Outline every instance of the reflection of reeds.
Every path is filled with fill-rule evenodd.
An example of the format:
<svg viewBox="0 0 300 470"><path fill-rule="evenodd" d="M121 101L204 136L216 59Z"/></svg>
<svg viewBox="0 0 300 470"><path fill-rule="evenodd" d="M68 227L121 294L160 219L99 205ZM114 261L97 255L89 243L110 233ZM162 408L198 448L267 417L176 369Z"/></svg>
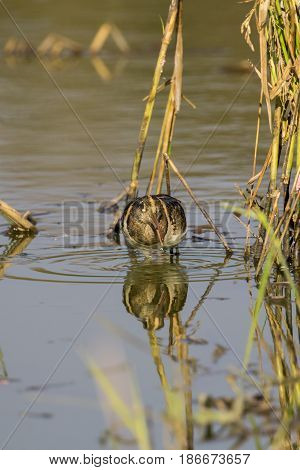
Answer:
<svg viewBox="0 0 300 470"><path fill-rule="evenodd" d="M243 374L238 378L231 375L226 378L234 394L229 396L220 396L213 394L202 394L197 397L194 390L192 399L192 382L197 365L191 354L189 345L193 343L193 338L189 332L191 323L229 258L225 258L186 322L182 322L181 315L186 295L187 276L179 264L171 265L164 263L153 266L147 261L140 264L135 261L124 283L123 300L128 312L135 315L142 321L147 331L150 353L158 375L165 404L164 412L160 419L166 441L159 443L159 447L183 449L192 449L200 431L204 439L234 439L233 448L237 448L243 443L253 438L257 448L269 447L278 448L292 446L290 434L294 424L299 406L299 370L297 366L297 350L292 341L290 290L282 273L276 280L276 290L268 283L263 297L270 326L272 345L270 345L260 329L257 336L261 351L265 351L275 373L272 377L262 372L254 380ZM125 403L120 389L114 388L104 373L98 370L98 365L93 364L91 372L115 414L134 438L137 446L145 445L145 436L148 432L148 444L151 440L149 423L150 411L141 412L141 402L138 395L136 408ZM179 366L175 385L166 366L166 355ZM163 327L169 321L169 334L168 347L162 347L158 329ZM255 385L255 391L246 393L241 386L241 379L247 379L246 385ZM144 436L136 434L138 427L133 424L136 419L143 419L143 426L139 426L139 432ZM271 389L278 390L279 402L271 398ZM288 295L284 298L287 302L278 306L277 302L282 302L284 289ZM284 307L286 312L285 316L280 312ZM127 417L132 414L132 422ZM119 445L124 444L124 440L119 441ZM165 316L165 323L161 321ZM140 416L135 414L139 410Z"/></svg>
<svg viewBox="0 0 300 470"><path fill-rule="evenodd" d="M297 349L294 345L288 319L290 306L289 291L287 287L286 303L279 306L275 303L282 295L282 280L279 276L276 281L278 286L275 293L269 284L265 305L271 332L272 347L268 343L259 330L258 341L262 350L266 351L274 372L274 377L261 373L254 381L243 375L236 377L229 375L227 379L233 393L228 396L208 395L200 394L192 404L192 380L194 371L193 360L189 351L189 336L187 332L187 325L181 322L180 311L172 315L169 311L169 346L167 353L179 367L181 381L176 380L176 385L172 384L162 354L161 342L157 335L155 322L148 322L148 333L150 352L156 368L165 402L165 408L162 418L163 435L169 437L163 445L160 441L159 448L190 449L194 447L195 433L202 432L202 439L235 439L232 448L237 449L242 444L253 438L257 448L299 448L299 440L292 441L291 434L298 419L300 398L299 391L300 376L297 361ZM146 411L135 388L134 395L134 404L128 405L122 397L122 391L113 386L108 377L93 361L88 362L91 373L114 413L134 439L137 446L146 450L151 443L149 422L150 412ZM247 379L246 385L255 385L254 391L245 393L241 387L241 378ZM278 391L278 402L270 397L272 388ZM276 298L271 299L271 293L275 294ZM124 445L124 439L118 443ZM283 315L283 307L287 315Z"/></svg>
<svg viewBox="0 0 300 470"><path fill-rule="evenodd" d="M234 208L234 210L258 221L268 237L268 252L256 279L258 284L258 288L255 302L251 310L252 317L251 324L245 350L244 363L244 370L248 368L255 336L259 352L260 362L261 389L264 397L269 403L269 390L273 385L278 389L279 410L270 407L278 422L276 431L271 440L271 448L299 448L300 442L298 437L295 444L292 440L293 423L299 419L300 405L300 370L297 361L299 354L299 330L298 335L293 331L294 315L299 329L300 294L299 283L291 274L282 247L282 241L285 233L278 235L278 230L274 230L272 226L272 220L268 221L264 212L255 207L251 211ZM264 306L273 344L273 348L269 347L259 326L259 316ZM270 378L264 375L262 353L264 349L274 372L274 378ZM294 297L296 303L291 303Z"/></svg>
<svg viewBox="0 0 300 470"><path fill-rule="evenodd" d="M21 235L15 236L11 238L9 243L1 256L0 269L0 280L4 275L6 270L12 263L12 259L16 256L20 255L26 248L30 244L33 239L33 236L29 234L25 234Z"/></svg>
<svg viewBox="0 0 300 470"><path fill-rule="evenodd" d="M2 383L6 383L8 375L4 360L2 352L0 348L0 384Z"/></svg>
<svg viewBox="0 0 300 470"><path fill-rule="evenodd" d="M299 448L300 442L292 443L291 430L294 421L299 419L300 407L300 371L297 359L299 356L299 344L296 338L293 334L292 323L292 315L293 309L291 301L291 294L289 285L284 283L282 274L279 271L273 284L269 283L268 288L268 295L265 301L265 307L273 342L273 352L271 355L271 360L278 388L278 395L281 411L281 418L282 426L279 426L271 445L275 448L291 448L295 445Z"/></svg>
<svg viewBox="0 0 300 470"><path fill-rule="evenodd" d="M273 230L271 222L269 223L264 212L256 208L250 210L246 210L236 207L232 208L234 212L246 215L258 221L269 236L269 247L268 251L262 272L257 278L259 287L255 304L253 308L253 318L246 347L244 361L244 366L247 367L249 360L255 332L257 326L259 314L266 294L268 283L270 279L275 261L281 267L285 280L291 288L295 297L297 308L300 309L300 292L299 287L295 282L289 270L289 267L282 251L281 245L282 239L277 236L276 231Z"/></svg>

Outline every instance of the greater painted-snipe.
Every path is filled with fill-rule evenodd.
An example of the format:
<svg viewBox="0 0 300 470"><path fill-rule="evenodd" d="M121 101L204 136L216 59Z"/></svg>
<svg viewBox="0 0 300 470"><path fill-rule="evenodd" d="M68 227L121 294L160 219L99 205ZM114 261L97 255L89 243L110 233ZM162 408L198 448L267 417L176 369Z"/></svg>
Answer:
<svg viewBox="0 0 300 470"><path fill-rule="evenodd" d="M150 248L154 247L169 248L177 246L186 234L186 220L185 213L180 201L173 197L163 194L147 196L137 198L129 203L125 208L121 220L121 224L122 230L127 241L132 247L146 247Z"/></svg>

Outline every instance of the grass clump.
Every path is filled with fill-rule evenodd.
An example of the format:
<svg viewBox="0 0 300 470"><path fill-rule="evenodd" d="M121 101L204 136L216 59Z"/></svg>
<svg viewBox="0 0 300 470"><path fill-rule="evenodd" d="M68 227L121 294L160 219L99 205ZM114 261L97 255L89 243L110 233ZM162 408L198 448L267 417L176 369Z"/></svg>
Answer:
<svg viewBox="0 0 300 470"><path fill-rule="evenodd" d="M261 104L266 103L269 126L272 134L269 150L261 170L257 172L256 161L259 145L261 115L259 110L259 115L257 127L252 176L249 181L249 192L246 196L247 207L251 208L258 203L257 194L263 181L267 182L267 190L264 196L263 212L270 224L269 229L260 221L259 237L255 247L254 254L257 264L258 273L267 259L270 242L271 227L280 241L282 251L286 259L291 261L297 271L300 265L299 212L300 177L300 118L299 109L300 99L299 95L300 59L300 32L299 5L296 0L254 0L253 6L242 25L242 31L249 46L254 50L251 38L251 23L255 24L259 41L260 63L260 70L255 69L260 79L261 93Z"/></svg>

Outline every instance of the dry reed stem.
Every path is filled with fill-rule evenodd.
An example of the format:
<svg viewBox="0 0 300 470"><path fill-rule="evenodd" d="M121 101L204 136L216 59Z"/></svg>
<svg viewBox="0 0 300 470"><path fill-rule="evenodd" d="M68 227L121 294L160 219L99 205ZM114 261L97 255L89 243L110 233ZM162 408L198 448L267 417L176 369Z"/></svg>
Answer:
<svg viewBox="0 0 300 470"><path fill-rule="evenodd" d="M130 186L128 186L123 190L114 198L109 201L98 208L99 211L102 212L108 211L118 204L121 200L125 199L129 192L130 188Z"/></svg>
<svg viewBox="0 0 300 470"><path fill-rule="evenodd" d="M0 212L9 222L17 227L20 231L24 231L34 233L38 232L34 224L30 222L27 218L15 209L6 203L4 201L0 200ZM29 216L28 212L26 215Z"/></svg>
<svg viewBox="0 0 300 470"><path fill-rule="evenodd" d="M172 80L173 79L168 79L157 88L157 94L158 94L171 84ZM196 109L197 107L186 95L182 94L182 98L192 109ZM146 101L149 97L149 95L148 95L144 97L142 101Z"/></svg>
<svg viewBox="0 0 300 470"><path fill-rule="evenodd" d="M212 228L222 243L225 249L228 253L232 253L232 250L227 243L224 236L223 236L215 225L208 213L201 203L197 199L194 194L192 190L174 163L168 155L168 154L164 153L164 155L163 155L165 159L169 164L169 165L181 182L188 192L194 202L200 210L206 219L209 224Z"/></svg>
<svg viewBox="0 0 300 470"><path fill-rule="evenodd" d="M33 52L28 44L24 39L20 38L10 37L4 45L3 52L6 55L29 55L33 54Z"/></svg>
<svg viewBox="0 0 300 470"><path fill-rule="evenodd" d="M259 102L258 109L258 113L256 130L256 134L254 152L253 158L252 175L252 179L255 175L256 171L257 158L259 139L261 119L262 106L263 96L263 88L261 87ZM250 224L250 216L247 221L246 236L244 254L247 258L250 254L250 231L251 233ZM249 206L251 209L254 198L253 197L253 185L251 185L251 190Z"/></svg>
<svg viewBox="0 0 300 470"><path fill-rule="evenodd" d="M186 95L182 94L182 98L192 109L196 109L197 107Z"/></svg>
<svg viewBox="0 0 300 470"><path fill-rule="evenodd" d="M100 26L91 43L89 47L89 50L91 54L97 54L100 52L109 36L110 36L112 29L112 25L108 23L105 23Z"/></svg>
<svg viewBox="0 0 300 470"><path fill-rule="evenodd" d="M266 231L260 256L256 270L256 275L258 275L262 267L264 260L265 255L267 250L269 239L271 228L273 225L274 218L275 218L278 207L278 201L280 196L280 192L278 190L275 197L275 194L274 197L274 202L272 211L271 215L269 219L270 224L269 226L269 230Z"/></svg>
<svg viewBox="0 0 300 470"><path fill-rule="evenodd" d="M167 103L164 117L162 125L158 144L155 157L153 166L149 181L148 187L147 190L147 195L150 195L152 191L156 175L158 163L162 154L162 148L165 137L166 127L171 106L172 95L170 90Z"/></svg>
<svg viewBox="0 0 300 470"><path fill-rule="evenodd" d="M105 23L100 26L91 43L89 47L89 51L92 55L100 53L109 37L111 37L117 47L121 52L126 53L130 50L130 48L126 39L119 28L115 25L111 23Z"/></svg>
<svg viewBox="0 0 300 470"><path fill-rule="evenodd" d="M160 156L160 163L157 182L156 194L160 194L162 189L162 185L164 173L165 165L163 154L169 152L170 152L170 145L172 140L172 136L175 123L176 116L175 112L174 91L174 84L170 87L169 100L169 104L166 109L165 117L166 121L163 138L162 145L162 152Z"/></svg>
<svg viewBox="0 0 300 470"><path fill-rule="evenodd" d="M166 120L166 124L162 146L162 150L161 161L158 176L156 194L162 193L161 192L164 173L165 168L169 168L165 164L163 154L166 153L170 154L171 150L171 145L175 124L176 116L180 109L182 93L183 58L183 37L182 24L183 4L183 0L179 0L178 8L178 12L176 24L176 44L174 60L174 65L168 103L165 116Z"/></svg>
<svg viewBox="0 0 300 470"><path fill-rule="evenodd" d="M259 35L260 51L261 73L261 79L262 87L265 97L267 106L268 116L270 129L272 132L272 117L270 100L268 84L267 76L268 72L267 52L266 25L268 10L270 4L270 0L261 0L259 5L258 22Z"/></svg>
<svg viewBox="0 0 300 470"><path fill-rule="evenodd" d="M280 137L281 125L281 113L282 111L281 106L278 101L275 111L273 135L272 148L271 172L270 177L270 187L271 195L272 197L272 192L276 190L277 184L277 175L279 156Z"/></svg>
<svg viewBox="0 0 300 470"><path fill-rule="evenodd" d="M157 91L157 95L162 91L168 86L171 84L172 80L173 79L168 79L166 80L162 83L162 84L158 86ZM147 101L149 97L149 93L148 95L144 97L142 101Z"/></svg>
<svg viewBox="0 0 300 470"><path fill-rule="evenodd" d="M174 88L175 114L179 113L181 103L182 93L182 88L183 66L183 28L182 24L183 6L183 1L181 0L179 2L178 14L177 27L177 37L175 53L174 66L174 76L173 74Z"/></svg>
<svg viewBox="0 0 300 470"><path fill-rule="evenodd" d="M65 52L74 55L79 55L84 53L85 49L80 43L60 34L49 33L42 41L37 48L37 53L42 56L60 57ZM102 49L105 43L110 36L119 50L124 53L128 52L130 48L126 39L118 27L114 24L108 23L104 23L99 28L91 44L88 49L88 52L92 55L98 54ZM4 46L3 51L5 55L26 55L33 54L36 52L25 40L12 37L8 39Z"/></svg>
<svg viewBox="0 0 300 470"><path fill-rule="evenodd" d="M250 178L247 183L247 185L251 185L256 181L258 180L258 185L259 187L266 171L270 164L272 155L272 151L271 153L272 148L270 147L265 161L262 168L255 176Z"/></svg>
<svg viewBox="0 0 300 470"><path fill-rule="evenodd" d="M292 218L295 213L297 205L298 205L300 197L300 193L298 191L296 194L292 191L291 197L290 197L284 213L277 225L273 235L273 237L277 237L285 220L285 224L281 232L280 241L282 243L287 232ZM261 254L256 270L256 275L258 275L262 268L264 260L264 256L266 255L270 230L266 232L266 234ZM270 222L270 228L271 230L271 225L273 221L275 212L278 202L279 196L280 198L280 193L278 192L276 197L275 206L275 210L272 212ZM294 201L292 204L291 202L294 197ZM273 241L271 239L270 243Z"/></svg>
<svg viewBox="0 0 300 470"><path fill-rule="evenodd" d="M119 28L114 24L113 23L113 27L111 33L112 38L117 46L121 52L125 53L129 52L130 48L128 43L125 37Z"/></svg>
<svg viewBox="0 0 300 470"><path fill-rule="evenodd" d="M166 182L167 194L170 195L171 195L171 191L170 176L169 165L167 160L165 158L165 168Z"/></svg>
<svg viewBox="0 0 300 470"><path fill-rule="evenodd" d="M256 130L255 143L253 160L252 175L254 178L256 171L257 158L259 139L260 130L261 118L262 107L263 93L263 89L261 88L259 101L258 110L257 125Z"/></svg>
<svg viewBox="0 0 300 470"><path fill-rule="evenodd" d="M50 33L40 44L37 49L38 54L43 55L47 55L51 56L56 57L60 56L64 51L68 51L70 53L75 54L79 54L83 52L83 46L79 43L69 38L59 34L54 33Z"/></svg>
<svg viewBox="0 0 300 470"><path fill-rule="evenodd" d="M143 154L146 142L154 105L160 78L164 67L167 52L174 30L177 17L179 0L171 0L167 21L165 27L160 50L154 73L152 84L141 125L138 141L138 145L135 154L131 175L131 181L130 198L135 198L138 186L138 179L141 161Z"/></svg>
<svg viewBox="0 0 300 470"><path fill-rule="evenodd" d="M249 46L254 50L251 40L251 21L256 18L256 24L259 41L261 65L261 72L257 71L261 84L267 107L269 121L271 125L271 101L275 100L274 117L274 124L272 134L272 144L262 170L257 175L253 174L248 184L252 184L258 179L255 190L251 189L248 205L250 209L255 199L258 188L263 180L267 168L270 162L269 188L267 194L267 201L264 211L270 222L274 231L280 238L284 255L289 258L293 246L296 253L298 227L299 211L293 195L292 200L289 196L291 186L295 186L296 179L292 181L300 161L300 148L296 136L299 132L300 123L299 116L299 97L300 87L299 83L300 69L300 14L296 0L254 0L254 5L242 25L242 31ZM260 227L259 231L265 238L257 270L261 270L267 251L269 234ZM279 210L282 206L283 214L279 217ZM258 144L258 134L256 134L256 149ZM289 227L289 222L293 220L294 225ZM256 155L253 164L253 169L255 166Z"/></svg>

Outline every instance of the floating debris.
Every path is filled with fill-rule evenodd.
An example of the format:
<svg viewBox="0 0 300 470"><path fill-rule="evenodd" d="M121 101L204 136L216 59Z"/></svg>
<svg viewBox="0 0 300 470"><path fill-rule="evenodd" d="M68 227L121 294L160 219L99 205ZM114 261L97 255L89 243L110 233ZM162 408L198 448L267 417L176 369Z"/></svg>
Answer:
<svg viewBox="0 0 300 470"><path fill-rule="evenodd" d="M30 44L31 43L23 38L10 37L4 46L3 51L5 56L19 56L23 57L30 56L53 57L51 58L90 55L96 55L100 53L109 37L111 37L114 43L120 52L125 53L129 52L130 48L128 43L125 37L119 28L115 24L109 23L105 23L100 26L91 43L90 46L86 47L74 40L63 35L55 33L49 33L36 48ZM96 68L100 68L101 61L94 64ZM103 66L101 75L103 74Z"/></svg>
<svg viewBox="0 0 300 470"><path fill-rule="evenodd" d="M34 53L29 43L22 38L18 38L12 37L7 40L7 41L4 46L3 51L4 55L28 56L32 56Z"/></svg>
<svg viewBox="0 0 300 470"><path fill-rule="evenodd" d="M109 37L111 37L117 47L121 52L126 53L130 50L128 43L121 31L117 26L111 23L105 23L100 26L89 47L89 52L92 54L99 54L102 49L103 49L104 45Z"/></svg>
<svg viewBox="0 0 300 470"><path fill-rule="evenodd" d="M38 54L44 56L58 57L62 56L79 55L83 53L84 47L79 43L69 38L62 35L52 33L47 35L38 47L37 50Z"/></svg>
<svg viewBox="0 0 300 470"><path fill-rule="evenodd" d="M0 199L0 212L10 223L15 230L24 232L33 233L37 233L37 227L36 229L34 218L33 220L29 211L28 211L22 215L22 214L12 207Z"/></svg>

